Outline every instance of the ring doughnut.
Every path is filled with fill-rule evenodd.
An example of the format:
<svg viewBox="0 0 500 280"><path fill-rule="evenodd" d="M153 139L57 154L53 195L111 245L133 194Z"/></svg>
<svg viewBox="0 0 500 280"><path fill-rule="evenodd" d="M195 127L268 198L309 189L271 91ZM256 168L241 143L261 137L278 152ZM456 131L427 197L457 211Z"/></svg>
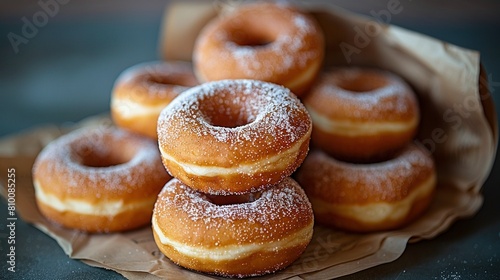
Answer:
<svg viewBox="0 0 500 280"><path fill-rule="evenodd" d="M255 79L274 83L285 86L298 96L302 95L313 83L322 65L324 54L324 40L322 31L314 19L292 7L284 4L262 3L254 3L240 6L233 11L215 18L203 28L196 40L193 52L193 58L195 73L200 81L210 81L228 79Z"/></svg>
<svg viewBox="0 0 500 280"><path fill-rule="evenodd" d="M122 72L117 79L112 92L111 101L111 115L116 125L134 132L156 139L156 129L157 119L162 109L172 101L177 96L188 88L198 84L196 77L194 75L191 64L184 62L165 62L156 61L139 64L131 67Z"/></svg>
<svg viewBox="0 0 500 280"><path fill-rule="evenodd" d="M128 230L147 225L150 221L155 200L161 189L170 177L163 168L157 146L153 140L111 127L98 127L81 129L62 136L48 144L37 157L33 169L33 177L36 200L41 213L50 220L69 228L90 232L111 232Z"/></svg>
<svg viewBox="0 0 500 280"><path fill-rule="evenodd" d="M286 267L300 256L312 238L314 220L311 206L303 190L293 179L287 177L274 187L266 190L259 194L253 193L232 201L226 201L224 196L210 196L195 191L174 178L165 185L158 198L153 212L152 227L155 241L161 251L176 264L189 269L223 276L240 277L255 276L274 272Z"/></svg>
<svg viewBox="0 0 500 280"><path fill-rule="evenodd" d="M385 158L407 144L416 134L420 119L418 103L415 94L405 82L394 74L380 70L352 67L354 68L340 68L323 73L308 95L303 100L304 104L310 113L313 123L312 143L338 159L360 162L377 161Z"/></svg>
<svg viewBox="0 0 500 280"><path fill-rule="evenodd" d="M164 165L171 175L179 179L185 184L199 191L216 195L229 194L240 194L264 189L291 175L303 161L308 151L312 123L307 111L297 97L284 87L270 83L253 80L223 80L203 84L192 88L176 99L162 111L158 120L158 142Z"/></svg>
<svg viewBox="0 0 500 280"><path fill-rule="evenodd" d="M436 184L436 174L434 162L427 152L413 144L409 144L393 158L384 162L365 164L356 164L339 161L318 149L312 150L296 174L296 179L304 189L312 204L316 221L322 224L350 231L365 232L394 229L406 225L421 215L428 207L432 199Z"/></svg>

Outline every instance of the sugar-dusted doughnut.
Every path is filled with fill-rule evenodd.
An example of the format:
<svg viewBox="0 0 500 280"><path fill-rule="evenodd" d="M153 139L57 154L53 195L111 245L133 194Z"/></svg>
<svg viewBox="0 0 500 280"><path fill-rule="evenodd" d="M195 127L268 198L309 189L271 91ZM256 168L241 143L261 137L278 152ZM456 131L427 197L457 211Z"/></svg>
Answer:
<svg viewBox="0 0 500 280"><path fill-rule="evenodd" d="M203 84L188 90L176 99L162 111L158 120L158 140L163 162L170 174L189 186L203 192L213 194L239 194L264 189L291 175L302 162L308 152L312 123L307 111L298 98L287 89L275 84L253 80L223 80Z"/></svg>
<svg viewBox="0 0 500 280"><path fill-rule="evenodd" d="M240 6L228 13L224 13L207 24L200 33L196 40L193 52L193 60L195 72L200 81L210 81L226 79L254 79L266 81L282 85L288 88L295 94L299 96L305 92L312 84L322 65L324 54L324 40L322 31L313 18L293 7L284 3L271 3L259 2Z"/></svg>
<svg viewBox="0 0 500 280"><path fill-rule="evenodd" d="M40 212L50 220L69 228L90 232L107 232L122 231L144 226L150 223L153 207L158 194L170 177L162 165L157 146L154 140L112 127L97 127L80 129L62 136L48 144L37 157L33 167L33 178L36 199Z"/></svg>
<svg viewBox="0 0 500 280"><path fill-rule="evenodd" d="M176 264L197 271L225 276L238 277L255 276L274 272L286 267L300 256L312 238L314 220L311 206L301 187L292 179L288 177L272 188L267 189L260 193L254 193L241 196L217 196L205 195L190 188L175 178L167 183L161 192L155 205L152 221L154 239L160 250Z"/></svg>
<svg viewBox="0 0 500 280"><path fill-rule="evenodd" d="M156 129L157 119L162 109L172 101L177 96L188 88L198 84L190 63L177 61L175 62L157 61L153 61L135 65L127 69L120 74L116 81L112 92L111 101L111 115L116 125L134 132L156 139Z"/></svg>
<svg viewBox="0 0 500 280"><path fill-rule="evenodd" d="M305 190L313 206L316 221L319 223L350 231L364 232L394 229L406 225L421 215L428 207L432 199L436 185L436 175L434 163L429 153L413 144L409 144L393 158L383 162L364 164L356 164L339 161L318 149L312 150L296 174L296 179Z"/></svg>
<svg viewBox="0 0 500 280"><path fill-rule="evenodd" d="M358 162L362 161L366 162L385 158L407 144L416 134L420 118L418 103L414 92L402 79L394 74L382 70L354 67L346 67L333 69L322 74L317 82L303 101L311 116L313 123L312 143L339 159Z"/></svg>

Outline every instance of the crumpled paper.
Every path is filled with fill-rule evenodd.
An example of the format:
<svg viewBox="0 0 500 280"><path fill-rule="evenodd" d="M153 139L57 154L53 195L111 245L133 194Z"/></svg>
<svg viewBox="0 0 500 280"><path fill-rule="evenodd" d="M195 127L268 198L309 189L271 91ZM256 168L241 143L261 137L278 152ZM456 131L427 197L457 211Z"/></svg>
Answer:
<svg viewBox="0 0 500 280"><path fill-rule="evenodd" d="M429 149L436 160L438 171L438 189L434 200L425 215L413 223L399 230L366 234L356 234L330 229L316 225L312 241L302 256L288 268L277 273L261 277L258 279L322 279L339 277L395 260L403 253L407 243L432 238L445 230L456 220L474 215L481 207L483 200L480 190L493 165L498 139L498 131L493 102L488 90L486 75L481 66L478 52L461 48L396 26L386 25L327 4L297 2L317 18L326 35L327 51L325 66L348 65L360 65L380 67L398 73L414 87L419 97L423 117L420 132L415 142ZM19 216L56 240L65 253L71 258L79 259L90 265L114 270L130 279L209 279L218 278L184 269L170 262L156 247L150 227L124 233L104 234L88 234L63 228L47 221L40 213L36 207L31 175L32 164L39 151L52 140L74 129L103 124L112 125L109 116L94 116L71 126L44 126L0 139L0 169L16 168L17 211ZM166 10L160 38L161 55L168 60L190 60L193 42L200 28L211 18L227 8L209 3L175 2ZM2 177L0 194L7 198L7 178ZM362 36L368 38L369 42L362 43Z"/></svg>

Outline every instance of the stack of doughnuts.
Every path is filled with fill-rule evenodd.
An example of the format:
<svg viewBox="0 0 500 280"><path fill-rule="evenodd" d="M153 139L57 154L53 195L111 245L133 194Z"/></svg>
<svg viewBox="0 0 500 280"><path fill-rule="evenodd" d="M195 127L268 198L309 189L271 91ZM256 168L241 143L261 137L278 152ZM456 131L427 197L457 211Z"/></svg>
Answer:
<svg viewBox="0 0 500 280"><path fill-rule="evenodd" d="M63 136L46 146L36 159L33 170L36 200L41 213L50 220L69 228L90 232L111 232L129 230L150 224L157 247L173 262L188 269L228 277L247 277L267 274L286 268L301 255L311 240L314 222L340 229L361 232L393 229L406 225L420 216L430 204L436 185L436 174L433 160L427 152L412 143L419 126L420 114L416 95L402 78L383 70L357 67L322 69L324 54L324 38L318 23L307 14L286 3L257 2L243 5L210 21L199 34L192 56L193 63L158 61L136 65L126 70L117 78L112 92L110 106L114 125L80 130Z"/></svg>
<svg viewBox="0 0 500 280"><path fill-rule="evenodd" d="M257 80L223 80L201 84L185 92L162 111L158 120L158 142L164 165L174 179L167 184L160 194L155 206L152 224L155 240L161 251L174 262L189 269L225 276L241 277L266 274L284 268L298 258L311 240L314 222L312 208L303 190L290 176L303 161L308 151L312 122L305 108L295 95L282 86Z"/></svg>
<svg viewBox="0 0 500 280"><path fill-rule="evenodd" d="M58 138L43 149L33 167L36 200L41 213L50 220L68 228L89 232L114 232L134 229L151 223L155 240L160 250L175 263L190 269L223 276L242 277L268 274L284 268L300 257L312 238L314 220L312 207L304 191L291 176L304 160L308 152L313 123L308 112L295 93L302 94L311 86L320 69L323 57L323 36L314 20L289 5L261 3L246 5L231 14L214 20L201 35L193 59L195 67L187 63L160 61L140 64L127 69L117 78L112 92L110 106L114 126L102 126L78 130ZM214 44L230 52L221 55L233 57L232 66L213 64L220 59L212 57ZM248 23L277 23L264 31ZM253 32L237 33L238 28L253 28Z"/></svg>
<svg viewBox="0 0 500 280"><path fill-rule="evenodd" d="M158 119L157 136L164 166L174 178L162 190L155 205L152 222L154 238L160 250L175 263L189 269L228 277L243 277L267 274L285 268L300 256L312 238L314 221L312 207L302 188L290 176L301 164L307 155L313 123L306 109L297 97L309 89L320 70L324 53L323 35L312 18L289 5L262 2L244 5L211 21L200 33L193 52L193 64L195 75L202 84L186 91L163 110Z"/></svg>
<svg viewBox="0 0 500 280"><path fill-rule="evenodd" d="M433 196L436 184L436 173L434 163L429 153L411 142L417 131L420 117L418 103L414 92L401 78L389 72L376 69L357 67L342 67L323 72L315 85L303 100L313 120L312 140L314 148L296 175L296 179L304 188L313 205L316 221L322 224L349 231L366 232L395 229L406 225L420 216L427 209Z"/></svg>

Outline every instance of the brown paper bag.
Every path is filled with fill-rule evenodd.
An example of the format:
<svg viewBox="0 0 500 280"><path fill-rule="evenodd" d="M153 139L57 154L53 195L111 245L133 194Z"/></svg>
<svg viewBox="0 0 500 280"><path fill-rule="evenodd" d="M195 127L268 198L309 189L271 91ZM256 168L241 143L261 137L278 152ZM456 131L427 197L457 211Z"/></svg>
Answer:
<svg viewBox="0 0 500 280"><path fill-rule="evenodd" d="M437 160L439 184L436 196L430 208L421 219L400 230L367 234L353 234L316 226L313 238L305 253L287 269L261 279L318 279L333 278L349 274L397 259L404 251L407 243L434 237L448 228L455 220L475 214L482 205L481 187L488 175L494 160L498 138L496 115L488 89L486 75L480 66L479 53L448 44L398 27L382 24L367 18L356 15L331 5L300 2L317 19L326 33L327 53L325 65L364 65L380 67L395 72L407 80L418 92L424 117L416 143L427 147ZM210 279L214 277L186 270L175 265L159 252L152 238L152 233L149 227L125 233L91 235L62 228L49 222L42 217L35 205L34 191L31 179L31 169L35 156L47 143L71 130L84 126L107 124L111 122L108 116L96 116L71 127L46 126L9 137L0 140L0 168L16 168L18 197L18 215L55 239L69 257L79 259L90 265L114 270L131 279L155 279L159 277L173 279ZM221 6L206 2L196 3L175 2L166 10L160 41L161 52L165 60L190 60L193 43L201 27L221 10ZM2 178L1 195L7 197L6 178ZM363 36L369 39L368 43L361 41Z"/></svg>

